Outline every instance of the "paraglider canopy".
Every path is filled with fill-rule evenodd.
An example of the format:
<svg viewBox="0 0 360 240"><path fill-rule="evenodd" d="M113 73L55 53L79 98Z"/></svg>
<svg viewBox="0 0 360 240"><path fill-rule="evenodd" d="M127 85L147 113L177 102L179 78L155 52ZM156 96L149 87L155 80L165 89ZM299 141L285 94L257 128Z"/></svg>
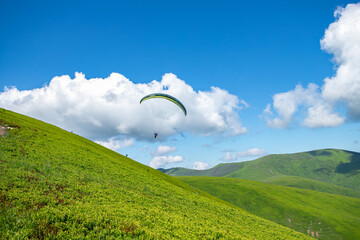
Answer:
<svg viewBox="0 0 360 240"><path fill-rule="evenodd" d="M147 95L140 100L140 104L144 101L149 99L156 98L162 98L170 101L177 105L177 106L181 108L185 115L185 116L187 115L187 111L185 107L179 100L172 96L167 94L161 93L155 93Z"/></svg>

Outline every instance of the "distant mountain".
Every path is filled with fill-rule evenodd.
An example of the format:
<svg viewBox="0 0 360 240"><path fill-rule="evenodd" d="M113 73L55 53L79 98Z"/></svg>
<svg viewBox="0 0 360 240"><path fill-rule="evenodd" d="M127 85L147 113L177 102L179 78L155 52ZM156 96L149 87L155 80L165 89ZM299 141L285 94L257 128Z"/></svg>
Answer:
<svg viewBox="0 0 360 240"><path fill-rule="evenodd" d="M310 239L308 236L257 216L195 188L177 179L139 163L86 139L51 125L4 109L0 109L0 126L3 130L0 135L0 239L270 239Z"/></svg>
<svg viewBox="0 0 360 240"><path fill-rule="evenodd" d="M333 194L324 193L315 191L274 185L251 180L223 177L211 177L186 176L177 178L196 188L200 189L210 194L226 201L261 217L265 218L304 233L320 239L332 239L336 240L347 239L347 240L360 239L360 199Z"/></svg>
<svg viewBox="0 0 360 240"><path fill-rule="evenodd" d="M290 154L278 154L268 155L252 161L220 164L210 169L204 170L194 170L179 168L166 169L164 172L173 176L217 176L246 179L282 185L291 185L288 181L295 179L286 177L293 176L310 179L351 189L358 192L360 191L360 153L336 149L325 149L306 152ZM308 181L302 185L300 180L295 187L328 192L333 186L324 187L324 185L320 186L314 186L315 182L310 186ZM348 195L349 190L344 189L344 195ZM358 193L350 193L350 197L355 195ZM340 192L332 192L338 194Z"/></svg>
<svg viewBox="0 0 360 240"><path fill-rule="evenodd" d="M205 170L197 170L178 167L178 168L163 169L163 168L159 169L157 169L169 175L174 176L225 176L234 172L240 169L244 166L244 163L240 162L241 163L230 163L220 164L212 168Z"/></svg>

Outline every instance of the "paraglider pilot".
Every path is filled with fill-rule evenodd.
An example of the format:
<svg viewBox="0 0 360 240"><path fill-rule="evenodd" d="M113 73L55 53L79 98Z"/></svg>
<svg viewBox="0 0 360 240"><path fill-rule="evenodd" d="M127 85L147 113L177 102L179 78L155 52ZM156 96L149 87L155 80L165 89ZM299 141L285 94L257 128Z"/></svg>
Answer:
<svg viewBox="0 0 360 240"><path fill-rule="evenodd" d="M154 93L147 95L140 100L140 104L144 101L149 99L158 98L162 98L172 102L177 105L177 106L181 108L181 109L184 113L185 117L187 115L187 111L185 107L179 100L174 97L167 94L161 93ZM158 132L154 132L154 138L157 138L158 134Z"/></svg>

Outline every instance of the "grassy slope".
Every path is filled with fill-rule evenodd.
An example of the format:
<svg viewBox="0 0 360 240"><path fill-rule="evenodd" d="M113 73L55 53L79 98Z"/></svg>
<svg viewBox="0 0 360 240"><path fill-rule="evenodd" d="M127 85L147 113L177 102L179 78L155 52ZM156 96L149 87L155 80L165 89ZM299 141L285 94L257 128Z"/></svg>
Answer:
<svg viewBox="0 0 360 240"><path fill-rule="evenodd" d="M221 177L176 177L179 179L193 186L255 214L262 217L279 223L304 233L309 229L314 232L315 236L317 231L321 239L360 239L360 199L331 194L324 193L308 190L273 185L250 180Z"/></svg>
<svg viewBox="0 0 360 240"><path fill-rule="evenodd" d="M176 179L125 157L88 140L45 123L14 113L0 109L0 125L14 127L4 136L0 136L0 239L41 239L45 238L72 239L96 238L119 239L135 238L140 239L194 239L207 238L268 239L306 239L304 235L248 213L234 206L203 193Z"/></svg>
<svg viewBox="0 0 360 240"><path fill-rule="evenodd" d="M284 175L280 176L267 179L267 183L284 186L293 187L312 190L322 192L335 194L347 196L352 197L360 198L360 192L352 190L353 189L346 188L332 184L315 180L307 178L300 177L294 176L287 176Z"/></svg>

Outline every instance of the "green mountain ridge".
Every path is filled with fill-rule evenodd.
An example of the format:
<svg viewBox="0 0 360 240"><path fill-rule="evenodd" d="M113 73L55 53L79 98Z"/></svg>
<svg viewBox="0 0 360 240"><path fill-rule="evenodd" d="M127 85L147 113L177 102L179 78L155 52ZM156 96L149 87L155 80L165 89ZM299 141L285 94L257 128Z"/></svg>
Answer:
<svg viewBox="0 0 360 240"><path fill-rule="evenodd" d="M310 239L306 235L251 214L246 211L195 188L177 179L128 158L86 139L51 125L4 109L0 109L0 125L2 130L0 136L0 239L7 239L209 239Z"/></svg>
<svg viewBox="0 0 360 240"><path fill-rule="evenodd" d="M241 169L245 164L244 162L237 162L235 163L223 163L219 164L212 168L204 170L198 170L190 169L179 167L167 169L160 168L159 170L163 172L172 176L225 176L232 173L237 170Z"/></svg>
<svg viewBox="0 0 360 240"><path fill-rule="evenodd" d="M226 177L246 179L282 185L292 185L286 181L284 182L286 178L290 181L294 181L294 177L301 178L306 182L302 187L299 180L295 187L304 188L349 196L356 196L360 190L360 157L360 153L336 149L325 149L307 152L290 154L278 154L268 155L252 161L220 164L210 169L204 170L181 169L177 168L163 170L163 172L173 176L211 176ZM282 181L276 181L276 179L282 179ZM320 185L316 187L316 181ZM308 183L312 180L312 185ZM324 184L327 184L326 188Z"/></svg>

